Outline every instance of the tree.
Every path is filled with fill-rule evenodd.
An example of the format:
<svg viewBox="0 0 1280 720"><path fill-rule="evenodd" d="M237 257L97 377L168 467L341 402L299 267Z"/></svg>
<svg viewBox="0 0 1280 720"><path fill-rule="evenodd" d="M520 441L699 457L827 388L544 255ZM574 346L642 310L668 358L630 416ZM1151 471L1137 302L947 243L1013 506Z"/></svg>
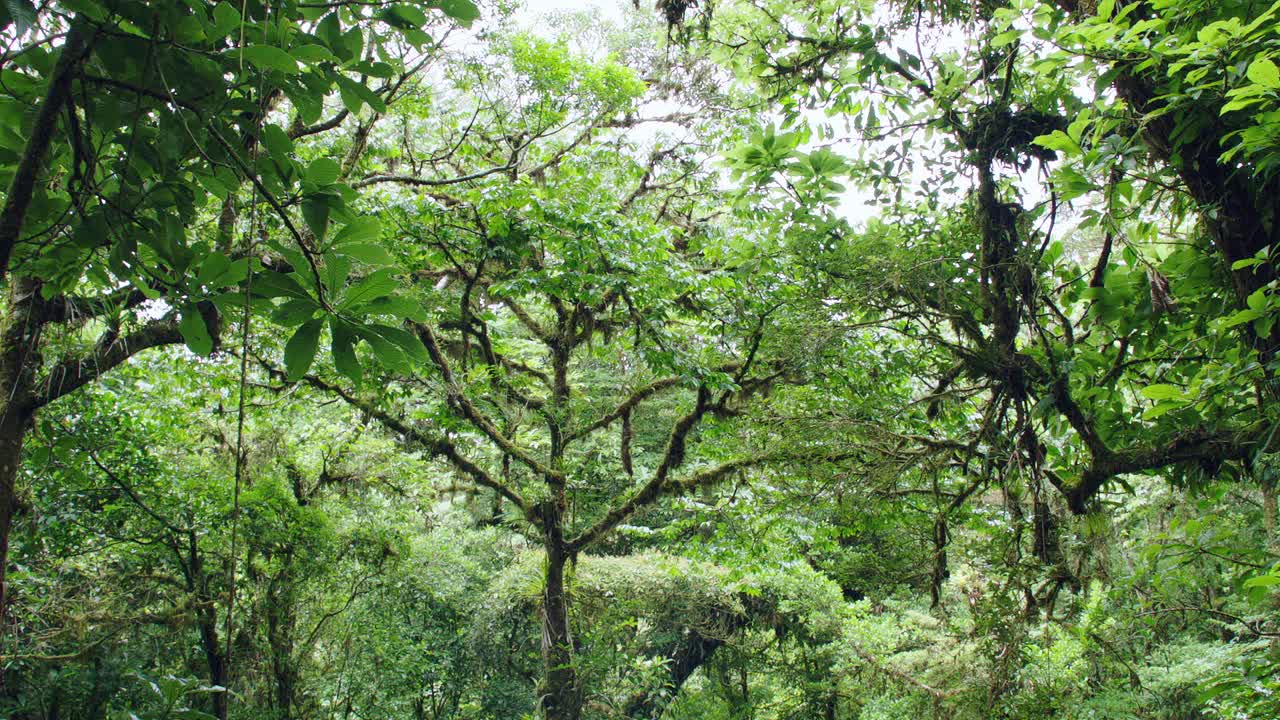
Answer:
<svg viewBox="0 0 1280 720"><path fill-rule="evenodd" d="M176 6L105 2L34 5L24 0L8 5L3 21L12 80L5 89L6 165L12 174L0 218L0 280L7 280L9 295L0 329L0 384L7 388L0 413L0 614L5 606L4 579L23 440L37 411L150 347L184 343L199 356L217 349L225 312L245 306L234 291L249 284L251 250L261 229L259 204L268 207L287 231L301 263L318 278L321 265L313 245L323 239L329 215L350 220L337 185L336 162L325 158L305 168L289 155L295 142L331 131L366 108L378 114L417 67L400 62L402 46L430 50L427 13L407 5L368 6L377 13L347 7L218 3ZM295 194L306 194L307 236L290 216ZM447 16L464 21L474 19L475 7L466 1L448 3ZM287 98L293 118L287 129L265 121ZM326 99L336 91L345 107L322 121ZM25 107L37 108L24 133Z"/></svg>
<svg viewBox="0 0 1280 720"><path fill-rule="evenodd" d="M313 388L339 397L373 417L411 446L447 461L460 478L494 493L494 508L536 538L546 555L541 614L544 631L542 713L549 718L577 718L583 703L570 622L571 571L576 558L661 498L693 492L770 462L822 460L829 452L819 445L765 450L762 439L740 437L741 449L699 439L704 434L733 438L734 418L803 369L799 348L780 341L778 321L791 290L782 276L757 282L725 257L727 253L766 247L771 240L765 227L714 222L696 194L714 181L684 144L652 151L648 158L606 155L627 146L627 137L605 133L609 127L629 128L643 87L627 69L612 62L590 66L554 45L517 36L499 43L516 74L505 82L522 94L476 110L471 117L506 126L496 148L481 130L460 142L454 156L504 164L461 174L473 188L442 194L432 177L373 174L362 181L428 188L397 220L407 275L436 281L407 299L389 297L394 284L383 275L370 275L351 289L374 311L394 316L406 323L358 329L330 322L336 369L346 382L318 373L301 378ZM394 375L371 384L352 346L359 338ZM311 357L295 358L291 340L280 379L297 379ZM646 417L649 404L668 395L675 399L674 419ZM653 445L636 447L636 424L643 422ZM577 137L533 146L568 127ZM767 256L742 261L770 268ZM384 387L378 398L360 389ZM617 445L604 433L618 427Z"/></svg>

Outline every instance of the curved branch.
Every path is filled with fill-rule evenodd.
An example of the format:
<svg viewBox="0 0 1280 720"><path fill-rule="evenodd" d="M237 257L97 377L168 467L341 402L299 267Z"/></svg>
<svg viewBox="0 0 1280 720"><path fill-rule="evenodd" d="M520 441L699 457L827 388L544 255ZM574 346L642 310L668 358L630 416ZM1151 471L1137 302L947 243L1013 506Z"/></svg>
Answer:
<svg viewBox="0 0 1280 720"><path fill-rule="evenodd" d="M93 351L83 357L65 360L55 365L50 371L44 383L43 391L33 396L27 405L30 410L38 409L92 382L106 372L118 366L137 353L150 348L184 343L184 339L175 320L171 317L151 322L138 331L119 337L109 334L100 339Z"/></svg>
<svg viewBox="0 0 1280 720"><path fill-rule="evenodd" d="M538 524L538 519L522 496L514 489L499 481L460 452L455 445L446 438L433 436L418 427L413 426L370 403L359 398L342 387L329 383L313 375L305 375L304 380L312 387L337 396L353 407L375 419L385 427L418 444L432 456L444 458L458 471L476 484L493 490L517 506L528 521ZM284 373L263 363L272 374L282 377Z"/></svg>

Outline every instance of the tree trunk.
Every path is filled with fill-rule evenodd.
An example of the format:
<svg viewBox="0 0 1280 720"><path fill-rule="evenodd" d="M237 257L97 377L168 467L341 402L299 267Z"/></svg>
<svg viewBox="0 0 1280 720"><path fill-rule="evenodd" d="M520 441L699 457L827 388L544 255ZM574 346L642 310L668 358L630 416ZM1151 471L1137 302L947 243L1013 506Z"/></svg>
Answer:
<svg viewBox="0 0 1280 720"><path fill-rule="evenodd" d="M192 529L187 532L187 566L186 573L188 589L199 604L197 623L201 644L209 671L209 684L224 690L210 693L211 712L219 720L227 720L229 705L229 647L224 648L219 639L217 608L209 591L208 578L204 572L197 534Z"/></svg>
<svg viewBox="0 0 1280 720"><path fill-rule="evenodd" d="M4 626L9 598L7 576L10 535L13 517L18 507L16 488L17 475L20 465L24 438L30 423L29 416L10 402L1 404L0 415L0 627ZM12 387L11 383L5 382L4 388Z"/></svg>
<svg viewBox="0 0 1280 720"><path fill-rule="evenodd" d="M574 648L569 623L569 606L565 575L565 569L569 559L562 526L563 511L554 500L545 504L545 544L547 559L542 609L544 676L544 685L541 695L542 716L548 720L578 720L581 715L582 698L573 655Z"/></svg>
<svg viewBox="0 0 1280 720"><path fill-rule="evenodd" d="M39 301L39 288L36 282L19 278L12 285L7 312L0 330L0 628L4 627L8 600L7 573L11 530L14 515L18 509L17 482L25 436L31 426L33 415L30 405L32 367L38 363L39 326L36 307Z"/></svg>
<svg viewBox="0 0 1280 720"><path fill-rule="evenodd" d="M227 659L218 638L216 610L208 609L200 611L198 622L202 648L204 652L209 671L210 685L223 688L223 691L210 693L212 714L219 720L228 720L228 693L226 689L229 684Z"/></svg>

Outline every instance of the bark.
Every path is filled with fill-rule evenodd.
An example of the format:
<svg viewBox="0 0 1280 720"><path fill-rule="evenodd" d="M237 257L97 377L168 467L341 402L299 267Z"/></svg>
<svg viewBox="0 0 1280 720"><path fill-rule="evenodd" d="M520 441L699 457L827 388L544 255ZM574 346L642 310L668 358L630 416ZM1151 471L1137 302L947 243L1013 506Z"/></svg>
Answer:
<svg viewBox="0 0 1280 720"><path fill-rule="evenodd" d="M949 534L945 514L938 516L935 521L933 534L934 554L934 563L930 586L931 600L931 608L935 609L939 607L942 595L943 585L949 576L947 547L949 543Z"/></svg>
<svg viewBox="0 0 1280 720"><path fill-rule="evenodd" d="M58 118L70 97L71 81L76 67L85 56L89 38L78 21L73 23L64 40L61 53L52 73L43 99L38 110L33 127L6 194L3 208L0 212L0 280L5 279L13 250L19 241L36 185L57 128Z"/></svg>
<svg viewBox="0 0 1280 720"><path fill-rule="evenodd" d="M569 623L569 602L565 571L569 559L568 548L563 536L563 509L555 500L544 504L546 566L542 613L544 676L544 686L541 697L542 716L548 720L577 720L581 717L582 695L573 655L573 641Z"/></svg>
<svg viewBox="0 0 1280 720"><path fill-rule="evenodd" d="M7 582L8 557L13 517L18 508L17 493L17 476L20 469L23 445L33 419L31 400L33 379L31 369L38 357L39 324L37 316L40 302L38 283L23 279L14 283L10 293L9 306L0 331L0 452L0 632L4 625L9 598Z"/></svg>
<svg viewBox="0 0 1280 720"><path fill-rule="evenodd" d="M204 653L209 672L210 685L224 688L228 688L228 662L219 640L217 625L216 611L212 609L202 609L198 616L198 625L202 649ZM228 720L228 704L227 691L210 693L211 712L219 720Z"/></svg>

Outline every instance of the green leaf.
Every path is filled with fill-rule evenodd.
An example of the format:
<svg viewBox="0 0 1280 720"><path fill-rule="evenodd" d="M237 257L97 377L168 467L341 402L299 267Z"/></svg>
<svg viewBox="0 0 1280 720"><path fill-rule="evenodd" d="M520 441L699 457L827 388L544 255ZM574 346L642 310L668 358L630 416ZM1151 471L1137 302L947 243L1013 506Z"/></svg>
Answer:
<svg viewBox="0 0 1280 720"><path fill-rule="evenodd" d="M330 49L336 53L342 46L342 36L341 23L339 17L339 10L335 9L324 17L317 25L316 36L324 42Z"/></svg>
<svg viewBox="0 0 1280 720"><path fill-rule="evenodd" d="M1017 41L1022 34L1021 30L1015 29L997 34L991 41L991 47L1001 47L1009 45Z"/></svg>
<svg viewBox="0 0 1280 720"><path fill-rule="evenodd" d="M1243 583L1243 587L1247 588L1264 587L1271 587L1280 585L1280 575L1274 574L1266 574L1249 579Z"/></svg>
<svg viewBox="0 0 1280 720"><path fill-rule="evenodd" d="M468 25L481 17L478 7L470 0L438 0L436 4L446 15L464 24Z"/></svg>
<svg viewBox="0 0 1280 720"><path fill-rule="evenodd" d="M355 351L355 345L357 338L348 325L335 317L330 317L330 327L332 338L331 346L335 367L341 374L352 380L353 383L359 384L362 378L362 369Z"/></svg>
<svg viewBox="0 0 1280 720"><path fill-rule="evenodd" d="M214 343L204 319L195 303L189 302L183 305L179 325L179 330L185 341L188 348L198 356L207 357L212 351Z"/></svg>
<svg viewBox="0 0 1280 720"><path fill-rule="evenodd" d="M213 18L215 25L217 34L223 36L227 35L240 26L242 19L238 10L234 7L234 3L228 2L218 2L213 9Z"/></svg>
<svg viewBox="0 0 1280 720"><path fill-rule="evenodd" d="M386 105L382 98L375 92L362 83L356 81L343 75L339 74L334 76L338 85L343 102L347 109L353 113L359 113L361 103L366 104L374 111L380 113L386 113Z"/></svg>
<svg viewBox="0 0 1280 720"><path fill-rule="evenodd" d="M375 331L402 350L408 357L417 362L425 362L429 360L429 356L421 340L415 335L401 328L387 325L370 325L369 328Z"/></svg>
<svg viewBox="0 0 1280 720"><path fill-rule="evenodd" d="M390 315L403 320L411 320L419 322L426 322L428 318L425 308L419 303L409 298L402 296L393 295L380 298L365 304L358 309L362 312L371 315Z"/></svg>
<svg viewBox="0 0 1280 720"><path fill-rule="evenodd" d="M304 298L310 299L310 295L294 278L289 275L272 271L266 271L256 276L253 286L253 292L264 297L281 297Z"/></svg>
<svg viewBox="0 0 1280 720"><path fill-rule="evenodd" d="M198 285L209 286L215 286L215 282L230 270L233 262L224 254L217 251L207 256L201 264L196 280Z"/></svg>
<svg viewBox="0 0 1280 720"><path fill-rule="evenodd" d="M1182 389L1172 385L1164 384L1154 384L1145 387L1141 390L1141 394L1145 397L1152 400L1184 400L1188 398Z"/></svg>
<svg viewBox="0 0 1280 720"><path fill-rule="evenodd" d="M1056 130L1049 134L1036 137L1033 141L1036 144L1051 150L1060 151L1070 156L1080 154L1082 150L1079 144L1066 133L1060 130Z"/></svg>
<svg viewBox="0 0 1280 720"><path fill-rule="evenodd" d="M395 261L388 251L380 245L375 243L352 243L333 247L333 251L342 254L358 261L377 266L387 266L394 265Z"/></svg>
<svg viewBox="0 0 1280 720"><path fill-rule="evenodd" d="M1065 248L1061 241L1054 241L1046 250L1042 258L1042 260L1046 266L1052 266L1063 255Z"/></svg>
<svg viewBox="0 0 1280 720"><path fill-rule="evenodd" d="M232 58L242 58L260 69L276 71L290 75L295 75L300 73L297 61L286 52L275 46L254 44L230 49L228 52Z"/></svg>
<svg viewBox="0 0 1280 720"><path fill-rule="evenodd" d="M305 221L318 242L323 242L326 235L329 223L330 209L329 205L325 200L317 198L313 195L308 195L302 202L302 213Z"/></svg>
<svg viewBox="0 0 1280 720"><path fill-rule="evenodd" d="M1250 294L1246 299L1247 307L1260 313L1266 309L1267 303L1267 298L1265 290L1260 289Z"/></svg>
<svg viewBox="0 0 1280 720"><path fill-rule="evenodd" d="M381 222L376 216L361 216L351 220L335 235L333 242L335 246L353 243L362 243L377 239L381 233Z"/></svg>
<svg viewBox="0 0 1280 720"><path fill-rule="evenodd" d="M289 300L282 304L273 312L272 317L273 322L286 327L292 327L300 325L312 319L319 306L315 301L309 298L297 298Z"/></svg>
<svg viewBox="0 0 1280 720"><path fill-rule="evenodd" d="M315 318L301 325L287 343L284 350L287 379L292 382L299 380L304 376L311 366L316 355L323 318Z"/></svg>
<svg viewBox="0 0 1280 720"><path fill-rule="evenodd" d="M324 257L323 278L327 293L336 294L341 290L346 281L351 269L351 262L346 256L334 253L326 253Z"/></svg>
<svg viewBox="0 0 1280 720"><path fill-rule="evenodd" d="M324 62L331 62L336 63L340 61L329 49L321 45L313 43L299 46L291 50L291 55L298 61L309 65Z"/></svg>
<svg viewBox="0 0 1280 720"><path fill-rule="evenodd" d="M1246 75L1250 81L1270 89L1280 89L1280 68L1270 59L1266 57L1258 57L1253 60L1246 71Z"/></svg>
<svg viewBox="0 0 1280 720"><path fill-rule="evenodd" d="M1144 420L1154 420L1174 410L1180 410L1186 407L1186 402L1165 400L1159 402L1145 411L1142 416Z"/></svg>
<svg viewBox="0 0 1280 720"><path fill-rule="evenodd" d="M341 172L341 166L335 161L329 158L318 158L308 166L304 177L306 182L318 186L325 186L330 185L337 181Z"/></svg>
<svg viewBox="0 0 1280 720"><path fill-rule="evenodd" d="M341 307L346 308L354 307L388 295L398 288L398 283L394 277L395 269L385 268L374 272L352 285L345 294Z"/></svg>
<svg viewBox="0 0 1280 720"><path fill-rule="evenodd" d="M262 133L262 143L276 159L283 161L294 151L293 143L286 132L277 125L272 123L264 126Z"/></svg>
<svg viewBox="0 0 1280 720"><path fill-rule="evenodd" d="M4 5L13 21L18 34L23 34L34 28L37 22L37 12L31 0L5 0Z"/></svg>
<svg viewBox="0 0 1280 720"><path fill-rule="evenodd" d="M383 11L382 16L385 21L402 28L413 27L421 28L429 23L429 19L425 13L415 6L406 4L398 4L390 7Z"/></svg>
<svg viewBox="0 0 1280 720"><path fill-rule="evenodd" d="M346 60L351 61L355 61L359 59L363 53L364 41L362 28L357 26L349 29L342 35L341 42L341 49L335 51Z"/></svg>
<svg viewBox="0 0 1280 720"><path fill-rule="evenodd" d="M406 375L412 375L414 371L414 363L401 347L387 338L378 331L376 326L361 326L356 329L357 334L368 342L375 357L383 366L393 371Z"/></svg>
<svg viewBox="0 0 1280 720"><path fill-rule="evenodd" d="M1263 316L1263 312L1250 308L1241 310L1222 320L1221 325L1222 328L1229 328L1259 319Z"/></svg>

